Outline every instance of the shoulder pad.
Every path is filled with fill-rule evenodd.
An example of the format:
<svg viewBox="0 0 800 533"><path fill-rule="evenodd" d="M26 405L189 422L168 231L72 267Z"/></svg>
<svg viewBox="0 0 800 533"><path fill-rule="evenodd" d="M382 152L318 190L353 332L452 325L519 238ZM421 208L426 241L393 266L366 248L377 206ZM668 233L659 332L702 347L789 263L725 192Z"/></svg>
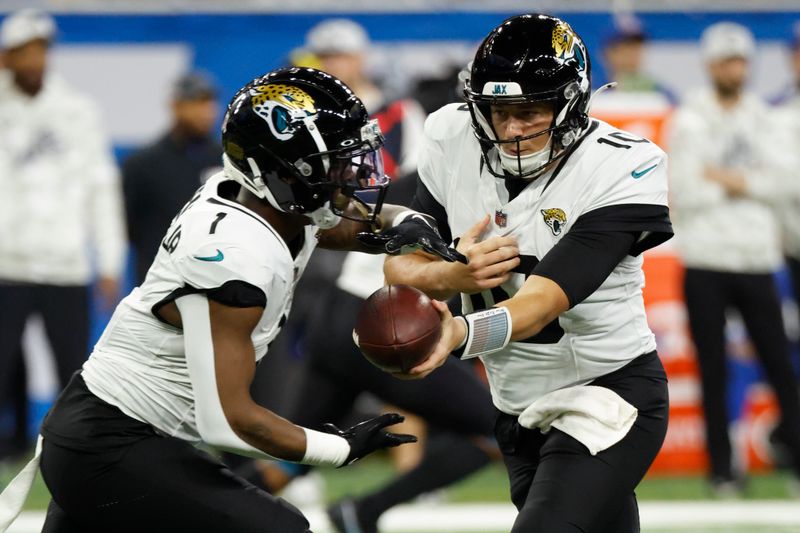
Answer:
<svg viewBox="0 0 800 533"><path fill-rule="evenodd" d="M425 133L428 138L434 140L444 140L462 135L466 129L471 135L471 117L466 103L453 103L443 107L428 116L425 122Z"/></svg>

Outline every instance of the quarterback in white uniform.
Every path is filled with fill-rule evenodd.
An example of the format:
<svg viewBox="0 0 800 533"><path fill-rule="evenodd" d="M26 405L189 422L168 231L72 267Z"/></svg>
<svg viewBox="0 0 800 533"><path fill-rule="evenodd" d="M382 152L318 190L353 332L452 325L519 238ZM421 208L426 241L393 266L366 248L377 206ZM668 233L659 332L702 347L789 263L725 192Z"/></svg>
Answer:
<svg viewBox="0 0 800 533"><path fill-rule="evenodd" d="M385 268L388 283L409 283L442 300L461 292L465 316L455 318L440 304L444 330L441 341L428 359L403 377L422 378L443 363L452 351L460 357L480 357L486 367L498 418L496 434L509 470L512 499L521 512L512 531L595 532L639 531L634 490L663 442L667 422L666 380L644 312L642 252L672 237L667 204L667 163L665 153L652 143L588 117L590 94L590 59L580 38L563 20L543 15L522 15L508 19L489 34L477 52L465 90L466 105L450 104L428 117L419 167L420 183L413 207L436 218L444 239L454 238L458 250L469 258L469 265L446 264L426 254L387 258Z"/></svg>
<svg viewBox="0 0 800 533"><path fill-rule="evenodd" d="M199 443L240 454L312 464L347 465L377 449L415 441L414 436L389 433L385 428L402 420L398 414L385 414L343 431L329 425L327 433L298 426L257 405L248 392L257 362L266 354L290 310L294 288L315 246L387 253L404 253L421 248L450 260L465 259L441 239L431 219L403 207L382 204L387 182L379 151L384 138L358 98L339 80L315 69L278 69L252 81L233 97L222 125L224 171L211 178L173 219L144 282L121 302L81 373L76 373L42 426L41 471L52 496L44 530L49 533L109 531L307 532L309 523L299 511L235 476L216 460L193 446ZM17 488L0 497L14 499ZM5 530L4 514L0 512L0 531Z"/></svg>

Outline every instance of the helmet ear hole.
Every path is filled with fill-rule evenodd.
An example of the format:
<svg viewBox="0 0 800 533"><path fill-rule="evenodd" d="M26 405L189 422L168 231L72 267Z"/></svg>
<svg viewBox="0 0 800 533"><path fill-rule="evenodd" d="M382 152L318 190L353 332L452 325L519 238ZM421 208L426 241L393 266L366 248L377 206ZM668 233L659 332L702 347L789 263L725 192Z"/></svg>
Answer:
<svg viewBox="0 0 800 533"><path fill-rule="evenodd" d="M310 164L301 160L299 160L294 164L302 176L307 177L311 176L313 170Z"/></svg>

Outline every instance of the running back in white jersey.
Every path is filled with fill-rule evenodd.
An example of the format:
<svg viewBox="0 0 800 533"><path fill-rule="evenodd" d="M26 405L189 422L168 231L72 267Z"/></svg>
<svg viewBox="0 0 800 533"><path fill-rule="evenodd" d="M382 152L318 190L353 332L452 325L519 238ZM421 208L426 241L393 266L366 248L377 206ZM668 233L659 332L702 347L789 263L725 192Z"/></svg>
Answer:
<svg viewBox="0 0 800 533"><path fill-rule="evenodd" d="M573 153L547 173L537 178L510 201L503 179L496 178L483 168L480 148L474 135L466 106L451 104L429 116L420 162L420 178L432 196L446 211L448 224L454 237L461 235L488 213L493 219L484 239L496 235L515 235L518 241L521 263L510 281L498 288L470 296L462 295L464 313L489 307L514 295L539 261L566 235L581 216L588 213L621 212L631 218L641 206L667 206L667 174L665 153L653 144L595 119ZM487 369L494 402L499 409L510 414L518 414L543 394L566 386L584 383L620 368L636 357L655 350L655 339L646 322L642 294L644 280L641 255L627 255L596 291L581 302L570 302L572 307L537 335L524 341L513 342L501 351L482 358ZM640 251L648 247L646 230ZM626 227L608 227L612 232Z"/></svg>
<svg viewBox="0 0 800 533"><path fill-rule="evenodd" d="M277 336L290 310L294 289L316 244L316 226L307 226L304 230L304 242L294 258L284 241L263 218L239 204L219 196L219 188L232 184L222 172L208 180L173 220L142 286L137 288L119 304L110 322L84 367L83 376L92 392L134 418L152 425L163 433L191 441L200 441L194 418L194 398L186 363L182 331L161 320L157 311L165 304L183 295L196 292L208 293L238 287L238 305L265 305L263 315L252 336L257 361L266 354L269 343Z"/></svg>

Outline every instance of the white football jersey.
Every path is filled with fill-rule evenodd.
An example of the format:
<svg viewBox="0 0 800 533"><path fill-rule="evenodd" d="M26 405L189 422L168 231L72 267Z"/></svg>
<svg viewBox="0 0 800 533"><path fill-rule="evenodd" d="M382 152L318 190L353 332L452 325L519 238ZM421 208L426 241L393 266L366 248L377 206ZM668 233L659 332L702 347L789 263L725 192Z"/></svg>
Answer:
<svg viewBox="0 0 800 533"><path fill-rule="evenodd" d="M207 181L172 222L142 286L135 289L118 306L83 370L83 377L94 394L136 419L150 424L165 434L195 442L200 440L195 422L193 389L187 368L182 331L160 320L153 310L187 293L212 291L230 281L241 281L260 289L265 294L266 306L252 337L257 361L265 355L271 341L277 336L290 310L294 289L316 244L316 226L304 227L304 244L294 258L281 237L262 217L236 202L220 197L217 189L227 178L220 172Z"/></svg>
<svg viewBox="0 0 800 533"><path fill-rule="evenodd" d="M482 164L480 147L472 129L470 115L465 105L451 104L431 115L427 121L419 168L420 178L435 200L445 209L452 236L458 237L489 213L493 221L483 238L499 235L513 235L517 238L522 262L511 280L499 288L470 296L462 295L464 313L484 308L515 295L532 269L569 231L581 215L600 209L618 206L667 206L667 173L666 154L654 144L595 120L572 154L546 174L537 178L510 201L503 179L494 177ZM501 351L482 357L487 370L494 403L503 412L518 415L541 395L567 386L583 384L620 368L636 357L655 350L655 339L647 324L642 295L644 280L641 256L627 255L594 293L564 313L535 337L510 344Z"/></svg>

